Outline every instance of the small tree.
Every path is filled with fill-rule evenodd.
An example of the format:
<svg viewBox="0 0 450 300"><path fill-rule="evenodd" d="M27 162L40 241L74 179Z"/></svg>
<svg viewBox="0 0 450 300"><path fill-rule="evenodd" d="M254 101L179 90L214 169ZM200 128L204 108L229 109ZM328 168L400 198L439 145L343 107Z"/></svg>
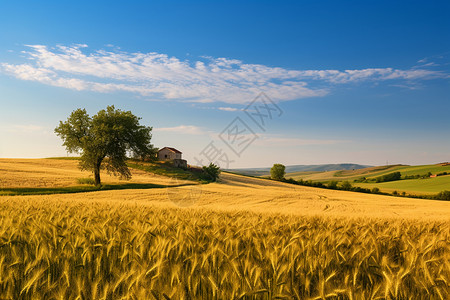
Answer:
<svg viewBox="0 0 450 300"><path fill-rule="evenodd" d="M271 175L271 178L277 180L283 180L285 175L285 166L281 164L274 164L270 171Z"/></svg>
<svg viewBox="0 0 450 300"><path fill-rule="evenodd" d="M330 181L327 186L328 188L333 189L337 189L338 183L337 181Z"/></svg>
<svg viewBox="0 0 450 300"><path fill-rule="evenodd" d="M209 166L203 166L203 170L206 174L207 179L214 182L217 181L218 178L221 172L220 167L212 163L210 163Z"/></svg>
<svg viewBox="0 0 450 300"><path fill-rule="evenodd" d="M352 190L352 186L350 182L349 181L345 181L341 183L341 188L342 190L346 190L348 191Z"/></svg>
<svg viewBox="0 0 450 300"><path fill-rule="evenodd" d="M92 171L94 174L95 185L101 185L100 170L105 167L108 172L126 179L131 179L131 173L127 166L126 162L127 158L126 153L131 152L139 155L151 153L153 146L150 144L152 128L140 125L139 118L134 115L129 111L124 111L117 109L113 106L109 106L104 110L99 111L96 115L91 118L87 113L85 109L78 109L72 112L68 119L64 122L60 121L59 126L55 129L55 133L61 137L68 152L81 154L81 158L80 165L81 169Z"/></svg>
<svg viewBox="0 0 450 300"><path fill-rule="evenodd" d="M371 193L377 194L380 193L380 189L378 187L374 187L371 191Z"/></svg>

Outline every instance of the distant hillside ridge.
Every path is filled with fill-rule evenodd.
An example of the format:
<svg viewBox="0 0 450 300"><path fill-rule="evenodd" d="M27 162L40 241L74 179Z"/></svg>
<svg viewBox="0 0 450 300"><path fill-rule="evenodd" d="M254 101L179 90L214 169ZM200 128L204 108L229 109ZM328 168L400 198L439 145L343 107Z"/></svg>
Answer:
<svg viewBox="0 0 450 300"><path fill-rule="evenodd" d="M328 171L349 170L355 170L367 168L373 166L348 163L343 163L339 164L331 164L309 165L294 165L286 166L286 173L303 172L324 172ZM226 170L244 175L259 176L269 175L271 167L266 167L264 168L244 168L232 169Z"/></svg>

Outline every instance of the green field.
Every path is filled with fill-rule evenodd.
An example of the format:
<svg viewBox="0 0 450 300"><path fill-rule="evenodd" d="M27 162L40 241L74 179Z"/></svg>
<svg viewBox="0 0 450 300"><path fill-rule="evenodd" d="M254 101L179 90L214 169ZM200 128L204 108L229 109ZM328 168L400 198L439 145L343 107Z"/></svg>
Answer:
<svg viewBox="0 0 450 300"><path fill-rule="evenodd" d="M390 182L378 183L353 183L354 186L358 186L364 188L371 188L378 187L382 191L387 192L391 192L395 191L400 192L405 192L411 194L435 194L441 191L446 190L450 190L450 176L449 175L445 176L441 176L436 178L418 179L414 179L394 181Z"/></svg>
<svg viewBox="0 0 450 300"><path fill-rule="evenodd" d="M394 191L417 195L424 194L435 194L444 190L450 190L450 175L435 177L437 178L413 179L408 179L388 182L378 183L373 182L367 183L352 182L363 177L370 179L374 178L398 171L403 176L419 175L422 176L429 173L436 174L446 172L450 174L450 165L424 165L416 166L394 165L392 166L384 166L355 170L350 170L323 172L303 172L287 173L285 178L293 178L297 180L310 180L316 182L321 182L326 183L332 181L350 181L352 185L371 189L375 187L379 188L383 192L391 193Z"/></svg>

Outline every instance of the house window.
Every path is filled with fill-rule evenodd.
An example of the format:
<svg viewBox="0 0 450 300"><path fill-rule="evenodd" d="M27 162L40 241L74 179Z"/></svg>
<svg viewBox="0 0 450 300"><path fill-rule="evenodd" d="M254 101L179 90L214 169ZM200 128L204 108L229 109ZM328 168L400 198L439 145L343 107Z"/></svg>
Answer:
<svg viewBox="0 0 450 300"><path fill-rule="evenodd" d="M165 158L167 158L168 157L166 153Z"/></svg>

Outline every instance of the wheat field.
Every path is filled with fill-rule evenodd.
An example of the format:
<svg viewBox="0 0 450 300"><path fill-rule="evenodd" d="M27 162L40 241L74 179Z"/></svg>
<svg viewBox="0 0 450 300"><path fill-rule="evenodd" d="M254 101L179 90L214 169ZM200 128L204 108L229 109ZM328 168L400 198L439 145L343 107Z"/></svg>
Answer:
<svg viewBox="0 0 450 300"><path fill-rule="evenodd" d="M91 172L86 171L82 171L78 168L79 160L55 159L4 159L0 158L0 188L24 188L65 187L78 185L77 179L93 177ZM149 183L167 185L171 185L172 182L170 178L146 172L136 169L131 169L132 175L132 179L129 181L120 180L120 178L115 177L103 170L101 171L102 183L107 184L132 183Z"/></svg>
<svg viewBox="0 0 450 300"><path fill-rule="evenodd" d="M64 195L0 196L0 299L446 299L450 298L450 206L448 202L401 198L293 186L286 184L224 173L219 183L160 189L102 191ZM62 161L65 168L77 171L73 162ZM190 207L180 207L175 204L179 199L189 202ZM141 180L148 180L154 176L143 174ZM72 179L81 176L64 171ZM25 167L22 177L27 179L28 173ZM41 167L54 163L44 160ZM0 177L4 179L6 172L1 170Z"/></svg>

